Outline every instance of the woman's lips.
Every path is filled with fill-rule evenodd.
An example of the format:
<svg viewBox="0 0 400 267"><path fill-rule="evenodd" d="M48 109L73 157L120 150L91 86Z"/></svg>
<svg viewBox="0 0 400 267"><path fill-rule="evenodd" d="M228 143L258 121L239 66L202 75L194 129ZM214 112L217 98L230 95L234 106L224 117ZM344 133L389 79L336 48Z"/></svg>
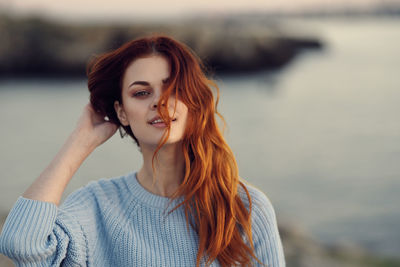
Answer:
<svg viewBox="0 0 400 267"><path fill-rule="evenodd" d="M166 124L162 121L160 122L151 123L149 124L157 128L165 128L166 126Z"/></svg>
<svg viewBox="0 0 400 267"><path fill-rule="evenodd" d="M166 127L166 125L164 121L159 117L156 117L154 118L148 122L151 125L157 128L162 128ZM176 121L176 118L175 118L170 121L172 122Z"/></svg>

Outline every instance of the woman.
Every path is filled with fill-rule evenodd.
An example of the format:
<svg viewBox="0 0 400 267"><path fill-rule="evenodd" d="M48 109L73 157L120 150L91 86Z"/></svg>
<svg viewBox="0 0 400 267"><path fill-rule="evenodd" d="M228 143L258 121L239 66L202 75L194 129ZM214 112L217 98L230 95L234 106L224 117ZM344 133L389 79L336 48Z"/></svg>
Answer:
<svg viewBox="0 0 400 267"><path fill-rule="evenodd" d="M97 57L88 68L90 103L85 107L76 127L51 163L17 201L8 217L0 237L0 251L9 257L19 266L238 266L284 266L284 257L273 208L265 195L258 190L240 181L237 166L233 155L220 132L215 118L218 114L211 87L217 88L203 73L201 63L187 47L171 38L162 36L153 36L132 41L114 51ZM143 157L143 165L139 171L120 177L93 182L73 193L58 207L63 191L75 172L92 151L112 136L118 128L134 139L139 147Z"/></svg>

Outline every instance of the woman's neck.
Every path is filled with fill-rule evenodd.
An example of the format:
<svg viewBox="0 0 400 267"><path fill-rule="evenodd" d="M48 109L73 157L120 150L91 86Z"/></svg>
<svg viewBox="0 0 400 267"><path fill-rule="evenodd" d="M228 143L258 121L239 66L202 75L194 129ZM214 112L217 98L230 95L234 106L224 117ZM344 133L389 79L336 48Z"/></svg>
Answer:
<svg viewBox="0 0 400 267"><path fill-rule="evenodd" d="M158 151L154 161L154 173L153 170L152 161L155 150L152 148L141 147L143 158L143 165L138 174L138 181L144 188L154 194L166 197L170 197L177 189L180 185L184 177L184 158L180 144L172 144L170 145L165 145Z"/></svg>

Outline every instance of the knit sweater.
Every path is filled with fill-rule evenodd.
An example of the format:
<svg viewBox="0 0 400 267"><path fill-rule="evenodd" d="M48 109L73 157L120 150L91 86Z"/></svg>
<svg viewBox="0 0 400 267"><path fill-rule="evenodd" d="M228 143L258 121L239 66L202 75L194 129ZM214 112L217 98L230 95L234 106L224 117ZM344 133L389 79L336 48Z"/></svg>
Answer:
<svg viewBox="0 0 400 267"><path fill-rule="evenodd" d="M142 187L136 177L136 173L131 173L125 176L95 181L69 195L59 208L55 204L19 197L8 216L0 236L0 252L12 259L17 266L113 266L117 267L136 266L153 266L184 267L195 266L199 239L195 231L187 225L183 207L167 214L182 198L175 199L171 204L169 198L154 195ZM252 230L255 253L259 260L271 267L285 266L284 257L273 208L267 197L259 190L247 185L252 201ZM248 201L243 189L238 191L248 208ZM216 259L211 266L220 266ZM259 266L256 261L253 266Z"/></svg>

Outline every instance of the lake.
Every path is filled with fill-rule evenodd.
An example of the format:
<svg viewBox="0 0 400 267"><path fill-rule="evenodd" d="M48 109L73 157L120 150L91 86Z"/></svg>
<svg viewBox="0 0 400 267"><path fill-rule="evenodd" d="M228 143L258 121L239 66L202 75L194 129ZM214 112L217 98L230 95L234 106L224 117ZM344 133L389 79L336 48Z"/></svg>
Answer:
<svg viewBox="0 0 400 267"><path fill-rule="evenodd" d="M287 27L297 26L320 36L326 45L325 50L304 53L286 68L278 72L263 72L242 76L222 76L217 81L221 89L220 111L225 117L228 127L225 134L237 158L241 176L260 188L268 195L274 205L279 221L294 225L310 233L317 239L327 244L344 243L356 244L386 255L397 255L400 250L400 82L400 19L369 19L289 20L285 22ZM88 94L85 80L2 80L0 84L0 168L2 173L0 195L0 214L6 214L15 201L48 164L73 128L82 108L88 100ZM116 136L97 149L81 167L68 187L66 194L94 179L117 176L139 168L141 164L141 157L133 141Z"/></svg>

